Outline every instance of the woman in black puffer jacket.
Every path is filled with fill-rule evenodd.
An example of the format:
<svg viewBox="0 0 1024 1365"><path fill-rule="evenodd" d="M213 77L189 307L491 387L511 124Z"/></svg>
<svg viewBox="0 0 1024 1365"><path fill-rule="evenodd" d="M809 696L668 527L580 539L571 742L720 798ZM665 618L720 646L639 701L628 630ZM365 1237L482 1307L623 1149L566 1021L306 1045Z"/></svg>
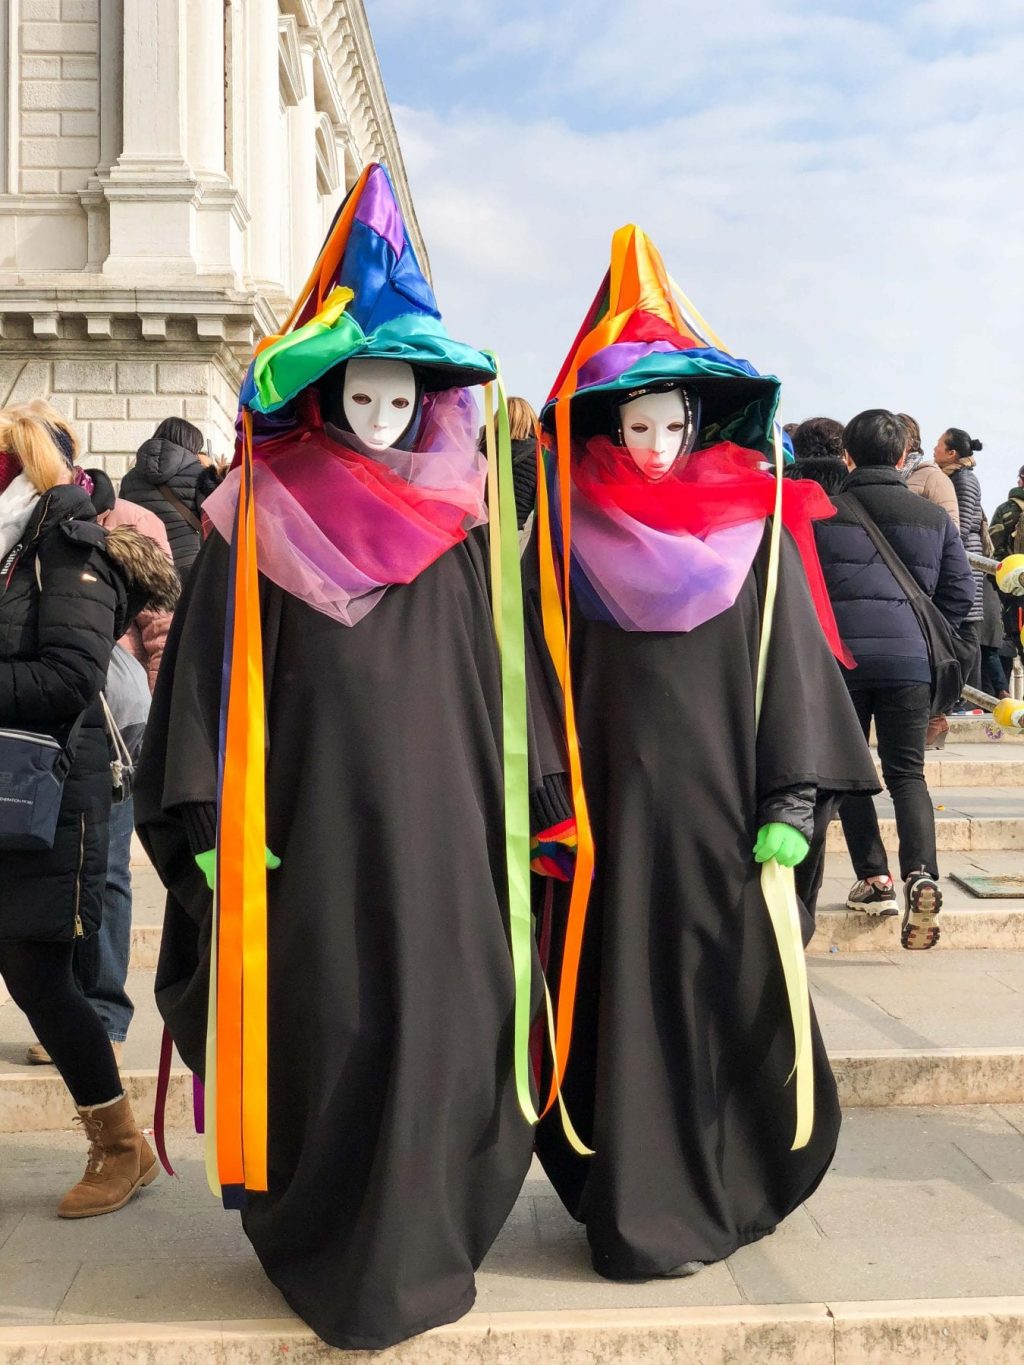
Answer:
<svg viewBox="0 0 1024 1365"><path fill-rule="evenodd" d="M68 1085L92 1144L86 1175L60 1202L59 1215L77 1218L116 1210L156 1174L152 1154L134 1123L104 1027L75 984L72 969L73 943L98 928L106 873L107 823L112 793L110 758L100 698L114 642L144 605L173 606L178 581L166 559L150 541L127 527L108 534L98 524L86 488L75 484L66 434L21 409L0 414L0 729L48 734L64 745L78 717L83 717L64 790L52 849L27 851L0 850L0 975Z"/></svg>
<svg viewBox="0 0 1024 1365"><path fill-rule="evenodd" d="M139 505L156 514L165 524L176 570L183 582L198 554L202 541L200 515L203 501L217 486L223 471L203 463L200 457L204 442L203 434L196 426L180 418L167 418L158 425L153 437L142 444L137 453L135 465L124 476L118 493L121 498Z"/></svg>
<svg viewBox="0 0 1024 1365"><path fill-rule="evenodd" d="M964 429L948 428L938 440L933 453L936 465L949 477L954 488L959 509L959 530L966 552L983 554L982 529L983 515L980 484L974 471L975 453L983 450L982 442L972 438ZM973 662L963 681L976 689L981 687L981 658L980 635L984 612L984 572L974 569L974 601L960 629L961 638L973 647Z"/></svg>

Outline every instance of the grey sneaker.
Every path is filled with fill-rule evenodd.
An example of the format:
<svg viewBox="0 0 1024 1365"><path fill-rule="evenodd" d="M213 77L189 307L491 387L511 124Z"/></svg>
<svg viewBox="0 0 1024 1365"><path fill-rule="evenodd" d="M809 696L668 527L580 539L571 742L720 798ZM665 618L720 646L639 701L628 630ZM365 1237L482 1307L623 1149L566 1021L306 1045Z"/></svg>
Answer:
<svg viewBox="0 0 1024 1365"><path fill-rule="evenodd" d="M901 943L903 948L909 950L928 950L935 946L941 936L938 921L943 897L936 878L924 871L913 873L907 878L904 888L905 906L901 931Z"/></svg>
<svg viewBox="0 0 1024 1365"><path fill-rule="evenodd" d="M888 878L885 883L879 884L863 879L857 881L851 889L846 903L848 909L879 917L896 917L899 913L899 905L892 879Z"/></svg>

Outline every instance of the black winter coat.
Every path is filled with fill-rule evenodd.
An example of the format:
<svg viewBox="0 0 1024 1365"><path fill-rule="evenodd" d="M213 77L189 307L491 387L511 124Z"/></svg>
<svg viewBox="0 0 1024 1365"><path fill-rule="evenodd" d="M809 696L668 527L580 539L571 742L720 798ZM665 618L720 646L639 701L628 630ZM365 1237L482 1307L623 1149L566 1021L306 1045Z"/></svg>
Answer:
<svg viewBox="0 0 1024 1365"><path fill-rule="evenodd" d="M814 523L817 546L841 636L859 665L846 676L851 687L906 684L930 682L930 665L925 642L912 607L876 551L865 530L840 510L834 518ZM960 536L946 512L908 489L901 474L894 468L871 467L854 470L844 484L843 493L856 496L889 540L896 553L951 625L957 628L972 606L975 588Z"/></svg>
<svg viewBox="0 0 1024 1365"><path fill-rule="evenodd" d="M22 535L20 548L9 557L0 580L0 726L50 734L63 744L78 714L86 714L64 790L54 847L46 851L0 852L0 940L68 940L94 932L100 921L107 862L107 826L112 790L108 744L99 698L115 640L124 632L138 610L151 602L172 606L177 586L170 565L153 543L127 527L108 534L96 523L94 506L82 488L69 485L52 489L40 499Z"/></svg>
<svg viewBox="0 0 1024 1365"><path fill-rule="evenodd" d="M172 504L160 489L167 487L197 520L207 488L206 469L194 453L159 436L145 441L138 451L135 464L122 479L118 495L155 513L165 524L175 567L182 578L186 576L198 554L202 536Z"/></svg>
<svg viewBox="0 0 1024 1365"><path fill-rule="evenodd" d="M983 554L983 545L981 531L984 515L982 505L980 483L972 469L966 466L956 469L950 477L956 494L959 511L960 533L965 549L973 553ZM973 574L974 584L974 596L971 608L965 619L969 621L982 621L984 614L984 580L986 575L980 570L974 570Z"/></svg>

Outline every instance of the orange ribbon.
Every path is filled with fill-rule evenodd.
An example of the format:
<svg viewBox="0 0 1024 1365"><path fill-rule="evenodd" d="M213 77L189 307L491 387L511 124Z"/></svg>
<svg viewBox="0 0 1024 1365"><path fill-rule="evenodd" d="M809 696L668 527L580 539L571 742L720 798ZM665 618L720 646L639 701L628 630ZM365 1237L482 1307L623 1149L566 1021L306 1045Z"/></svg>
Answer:
<svg viewBox="0 0 1024 1365"><path fill-rule="evenodd" d="M267 918L265 784L265 708L252 455L252 416L243 412L244 441L236 536L230 676L218 843L218 916L216 1020L216 1131L218 1172L221 1185L267 1190Z"/></svg>

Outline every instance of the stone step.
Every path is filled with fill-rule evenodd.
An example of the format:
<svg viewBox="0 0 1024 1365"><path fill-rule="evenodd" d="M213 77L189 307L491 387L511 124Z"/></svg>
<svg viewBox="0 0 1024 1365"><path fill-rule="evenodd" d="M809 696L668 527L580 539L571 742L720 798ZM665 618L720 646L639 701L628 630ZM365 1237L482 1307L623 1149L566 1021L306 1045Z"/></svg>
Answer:
<svg viewBox="0 0 1024 1365"><path fill-rule="evenodd" d="M945 905L942 921L943 947L970 950L1005 950L1024 949L1024 899L976 900L944 880ZM849 910L841 903L833 906L820 903L817 916L817 931L808 948L809 955L818 956L839 952L883 952L898 943L898 920L882 920ZM162 930L160 925L144 925L133 928L132 967L153 970L157 963Z"/></svg>
<svg viewBox="0 0 1024 1365"><path fill-rule="evenodd" d="M1024 1104L1024 1047L985 1048L913 1048L865 1049L829 1053L843 1108ZM64 1084L52 1068L0 1072L0 1134L37 1135L68 1130L75 1110ZM168 1130L191 1130L193 1126L192 1077L179 1063L171 1075L165 1119ZM156 1071L123 1071L122 1077L139 1124L151 1128L155 1111ZM172 1164L181 1132L169 1140Z"/></svg>
<svg viewBox="0 0 1024 1365"><path fill-rule="evenodd" d="M1019 788L1024 787L1024 744L1007 745L948 744L942 751L927 751L925 758L925 776L930 790L934 793L940 788ZM876 770L881 777L881 765L876 753L875 758Z"/></svg>
<svg viewBox="0 0 1024 1365"><path fill-rule="evenodd" d="M524 1360L550 1365L594 1365L608 1361L712 1365L775 1361L815 1365L924 1365L984 1362L1018 1365L1017 1345L1024 1330L1024 1298L1012 1297L861 1301L694 1308L524 1311L505 1313L474 1312L469 1318L383 1352L345 1352L347 1365L523 1365ZM278 1365L284 1359L303 1363L336 1362L340 1356L294 1318L199 1322L175 1320L67 1326L0 1327L0 1365L123 1365L128 1360L174 1365Z"/></svg>
<svg viewBox="0 0 1024 1365"><path fill-rule="evenodd" d="M931 789L930 793L935 810L937 845L939 852L1014 850L1024 848L1024 795L1019 788L991 785L983 788L945 786ZM881 835L886 847L895 847L897 840L892 803L886 794L876 798ZM839 852L846 846L838 819L829 829L827 846L828 852Z"/></svg>
<svg viewBox="0 0 1024 1365"><path fill-rule="evenodd" d="M891 1106L911 1104L1024 1103L1024 952L1000 951L971 952L942 947L927 953L906 953L899 948L895 922L890 919L890 951L816 956L808 964L815 1007L846 1105ZM33 1035L23 1015L10 1003L0 1008L0 1132L56 1130L67 1126L72 1109L62 1082L52 1068L29 1066L24 1052ZM141 1117L153 1114L161 1025L152 996L152 972L134 972L127 983L138 1008L124 1055L126 1082ZM169 1127L187 1127L191 1122L191 1082L179 1063L174 1073L168 1110Z"/></svg>
<svg viewBox="0 0 1024 1365"><path fill-rule="evenodd" d="M771 1236L688 1279L615 1285L592 1273L583 1229L567 1216L536 1165L504 1229L479 1271L477 1304L466 1318L388 1352L345 1356L355 1365L595 1365L600 1361L717 1365L776 1361L804 1365L1000 1365L1020 1361L1024 1327L1024 1228L1020 1214L1024 1174L1024 1106L853 1110L847 1115L832 1167L819 1189ZM307 1362L339 1360L294 1318L262 1272L235 1216L224 1212L205 1189L199 1139L180 1137L179 1180L161 1177L118 1215L68 1224L52 1217L55 1198L81 1173L84 1151L80 1133L0 1136L4 1191L0 1228L0 1365L117 1365L133 1359L156 1365L257 1365L286 1359Z"/></svg>
<svg viewBox="0 0 1024 1365"><path fill-rule="evenodd" d="M1003 744L1010 746L1024 742L1024 732L1016 730L1005 730L998 726L989 714L981 715L962 715L949 717L949 729L946 742L947 749L952 745L982 745ZM874 732L872 727L871 741L874 742Z"/></svg>
<svg viewBox="0 0 1024 1365"><path fill-rule="evenodd" d="M946 874L959 873L966 875L1013 873L1024 871L1024 861L1016 851L997 850L951 851L942 861L945 914L944 923L948 946L976 949L1024 947L1020 932L1024 899L978 900L949 880ZM871 951L889 946L894 932L891 921L875 924L864 916L848 914L843 907L855 877L844 846L826 856L826 876L819 902L819 931L809 950L812 954L833 951ZM165 896L152 868L142 864L133 870L134 893L133 968L155 968L158 957ZM891 866L898 866L894 854Z"/></svg>
<svg viewBox="0 0 1024 1365"><path fill-rule="evenodd" d="M1004 951L1024 948L1024 902L989 901L976 903L986 909L943 909L941 923L941 950L949 949L979 951L990 950ZM880 919L841 908L819 908L816 919L817 930L807 950L809 958L840 954L873 953L899 949L900 919Z"/></svg>

